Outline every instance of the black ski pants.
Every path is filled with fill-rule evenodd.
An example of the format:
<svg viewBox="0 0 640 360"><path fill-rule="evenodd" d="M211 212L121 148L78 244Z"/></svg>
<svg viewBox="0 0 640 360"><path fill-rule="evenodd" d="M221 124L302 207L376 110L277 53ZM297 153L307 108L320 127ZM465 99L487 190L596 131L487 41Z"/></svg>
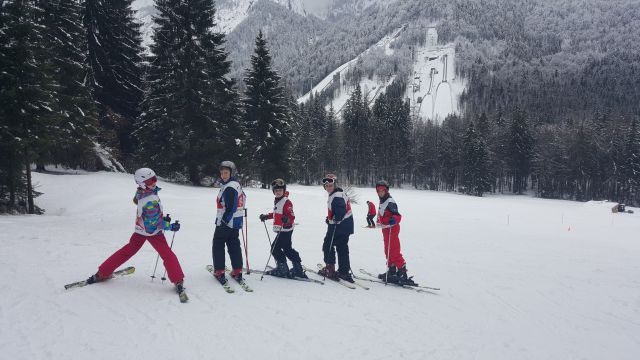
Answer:
<svg viewBox="0 0 640 360"><path fill-rule="evenodd" d="M375 226L375 224L373 220L373 218L376 216L374 215L367 215L367 222L369 226Z"/></svg>
<svg viewBox="0 0 640 360"><path fill-rule="evenodd" d="M292 236L293 230L288 232L279 232L275 239L272 247L271 252L274 258L278 262L286 262L287 258L294 263L300 263L301 259L298 252L292 248Z"/></svg>
<svg viewBox="0 0 640 360"><path fill-rule="evenodd" d="M231 263L233 269L242 269L243 260L239 237L239 230L230 228L226 226L222 225L215 228L213 239L212 250L214 270L220 270L225 269L225 244L230 257Z"/></svg>
<svg viewBox="0 0 640 360"><path fill-rule="evenodd" d="M348 248L349 235L343 235L335 233L335 236L331 230L325 237L322 249L324 253L324 262L327 264L336 264L336 250L338 257L338 263L339 267L338 272L343 273L349 273L350 271L349 246ZM333 243L331 246L332 239L333 235Z"/></svg>

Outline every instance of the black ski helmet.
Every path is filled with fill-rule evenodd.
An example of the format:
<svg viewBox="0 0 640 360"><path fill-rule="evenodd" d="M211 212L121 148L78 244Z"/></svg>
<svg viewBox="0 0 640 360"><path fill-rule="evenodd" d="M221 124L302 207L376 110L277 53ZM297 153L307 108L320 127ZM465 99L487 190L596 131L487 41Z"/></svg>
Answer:
<svg viewBox="0 0 640 360"><path fill-rule="evenodd" d="M230 170L231 176L232 176L236 175L237 171L236 166L232 161L222 161L219 166L219 170L223 168L226 168Z"/></svg>
<svg viewBox="0 0 640 360"><path fill-rule="evenodd" d="M273 180L271 184L272 191L274 191L278 189L284 189L282 190L286 191L286 182L282 179L278 178L274 180Z"/></svg>

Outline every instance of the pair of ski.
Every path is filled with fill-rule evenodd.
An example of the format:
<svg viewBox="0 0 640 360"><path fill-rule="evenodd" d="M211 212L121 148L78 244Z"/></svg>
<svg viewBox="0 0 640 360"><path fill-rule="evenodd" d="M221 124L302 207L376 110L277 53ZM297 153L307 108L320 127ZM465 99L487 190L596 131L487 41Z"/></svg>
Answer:
<svg viewBox="0 0 640 360"><path fill-rule="evenodd" d="M357 282L351 282L338 278L327 278L333 281L350 289L356 289L359 287L365 290L369 290L369 287ZM307 273L309 273L313 274L318 277L322 276L316 271L310 269L304 266L303 267ZM318 271L323 269L325 267L321 264L317 264ZM324 276L323 279L325 279Z"/></svg>
<svg viewBox="0 0 640 360"><path fill-rule="evenodd" d="M292 280L306 282L316 283L322 285L324 285L324 281L319 281L321 280L314 279L307 277L308 278L292 277L294 278L286 277L281 277L270 274L269 271L275 269L271 266L267 266L267 272L266 272L259 270L253 270L255 269L249 270L253 273L259 274L270 275L274 277L288 280Z"/></svg>
<svg viewBox="0 0 640 360"><path fill-rule="evenodd" d="M379 279L376 275L369 272L361 268L359 272L369 277L368 278L362 277L353 277L361 280L383 284L387 284L407 289L416 291L417 292L429 292L441 290L438 288L425 286L401 284L393 282L386 282L383 280Z"/></svg>
<svg viewBox="0 0 640 360"><path fill-rule="evenodd" d="M114 278L132 274L135 272L135 267L128 267L113 272L109 279L113 279ZM64 286L65 290L87 286L93 284L86 281L88 280L82 280L84 281L73 282L75 283L68 284ZM189 299L186 293L182 287L182 291L178 291L178 295L181 303L186 303Z"/></svg>
<svg viewBox="0 0 640 360"><path fill-rule="evenodd" d="M206 267L207 271L211 273L216 281L217 282L221 284L225 291L226 292L230 294L235 292L234 288L231 286L228 279L227 280L226 278L224 283L220 283L215 277L215 272L213 266L214 265L207 265ZM253 289L246 283L244 279L238 281L230 275L231 279L232 278L239 284L244 291L249 292L253 292ZM230 269L224 269L227 270L225 271L230 273Z"/></svg>

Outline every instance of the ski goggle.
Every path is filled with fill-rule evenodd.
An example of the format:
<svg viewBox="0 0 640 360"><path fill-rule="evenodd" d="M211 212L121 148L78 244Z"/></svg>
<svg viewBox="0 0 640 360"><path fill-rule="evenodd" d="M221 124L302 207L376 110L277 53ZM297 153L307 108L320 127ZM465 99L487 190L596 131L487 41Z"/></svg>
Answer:
<svg viewBox="0 0 640 360"><path fill-rule="evenodd" d="M152 177L146 180L144 180L144 184L147 186L151 186L157 182L157 177L155 176Z"/></svg>
<svg viewBox="0 0 640 360"><path fill-rule="evenodd" d="M335 183L335 179L331 178L325 178L323 179L322 180L322 184L325 185L329 184L333 184Z"/></svg>

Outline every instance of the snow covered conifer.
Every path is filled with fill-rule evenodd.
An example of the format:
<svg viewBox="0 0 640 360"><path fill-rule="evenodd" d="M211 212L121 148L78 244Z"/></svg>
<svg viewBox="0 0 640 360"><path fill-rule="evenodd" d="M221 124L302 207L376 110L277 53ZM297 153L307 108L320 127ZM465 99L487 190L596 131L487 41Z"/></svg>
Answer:
<svg viewBox="0 0 640 360"><path fill-rule="evenodd" d="M132 124L140 112L140 103L142 99L142 55L140 24L136 22L134 12L131 7L133 0L85 0L84 23L86 31L88 50L88 60L90 71L88 79L91 87L92 94L98 105L102 140L120 149L121 153L128 154L132 152L134 145L131 136ZM117 139L108 139L108 133L114 133Z"/></svg>
<svg viewBox="0 0 640 360"><path fill-rule="evenodd" d="M491 187L490 185L491 181L488 164L488 157L485 143L476 130L473 122L469 122L464 138L463 147L464 145L463 162L463 184L465 193L480 196L485 192L490 191Z"/></svg>
<svg viewBox="0 0 640 360"><path fill-rule="evenodd" d="M83 26L83 8L80 2L76 0L54 0L43 3L44 8L46 36L46 45L49 55L47 60L57 85L54 91L56 120L55 133L49 134L56 139L51 142L48 148L41 147L39 151L41 156L40 163L48 162L59 163L71 166L84 165L84 161L91 160L93 146L91 137L96 135L98 125L95 104L91 96L90 89L86 80L90 69L86 61L87 47L87 41L86 32Z"/></svg>
<svg viewBox="0 0 640 360"><path fill-rule="evenodd" d="M637 193L640 188L640 129L638 126L638 119L634 117L626 141L624 151L624 155L622 167L623 177L623 183L626 195L626 201L632 203L634 199L637 199Z"/></svg>
<svg viewBox="0 0 640 360"><path fill-rule="evenodd" d="M46 59L48 58L47 45L43 31L43 11L39 1L4 1L0 6L0 91L0 168L0 208L9 211L16 210L33 214L37 209L34 203L35 193L32 186L30 164L36 160L37 150L56 140L50 135L56 133L55 124L55 93L56 83Z"/></svg>
<svg viewBox="0 0 640 360"><path fill-rule="evenodd" d="M358 84L348 100L344 107L343 113L345 140L344 156L346 160L345 166L348 181L356 183L366 183L368 179L367 172L371 159L370 148L370 140L368 135L370 132L370 111L368 107L366 98L363 95L360 85Z"/></svg>
<svg viewBox="0 0 640 360"><path fill-rule="evenodd" d="M253 164L259 174L263 186L267 186L272 178L287 176L289 168L290 116L280 83L280 77L272 68L272 59L264 37L261 30L255 40L255 53L251 57L251 67L247 70L245 78L246 90L244 102L245 114L245 123L248 129L248 145L252 154Z"/></svg>
<svg viewBox="0 0 640 360"><path fill-rule="evenodd" d="M530 173L531 163L533 156L534 139L531 133L527 119L526 113L522 110L516 109L514 113L513 121L511 126L510 147L510 165L513 178L513 192L521 194L527 187L527 180Z"/></svg>
<svg viewBox="0 0 640 360"><path fill-rule="evenodd" d="M239 158L238 146L243 139L238 110L239 102L234 82L226 77L229 72L230 65L223 47L224 35L211 30L214 26L215 7L212 0L196 1L163 0L156 2L157 15L154 19L155 25L147 74L143 106L136 133L141 145L139 156L146 161L152 161L162 175L185 176L192 184L198 184L205 175L215 174L218 163L226 157Z"/></svg>

